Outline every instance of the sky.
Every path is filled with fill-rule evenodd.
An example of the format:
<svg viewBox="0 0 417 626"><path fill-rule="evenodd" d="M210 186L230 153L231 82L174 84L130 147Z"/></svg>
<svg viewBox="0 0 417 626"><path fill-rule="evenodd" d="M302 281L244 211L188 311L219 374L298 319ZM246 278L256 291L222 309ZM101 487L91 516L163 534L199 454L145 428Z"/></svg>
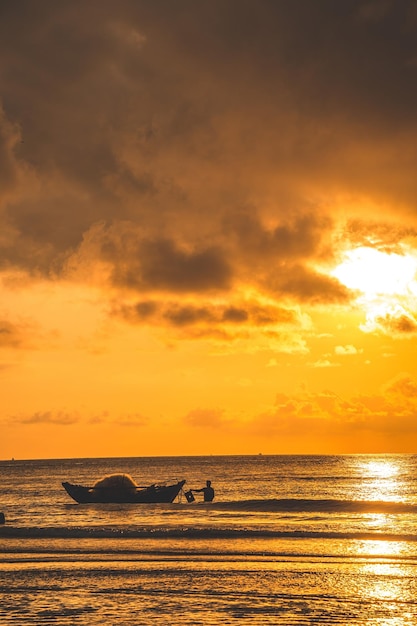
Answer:
<svg viewBox="0 0 417 626"><path fill-rule="evenodd" d="M230 454L313 454L417 452L417 22L415 0L29 0L0 2L0 459Z"/></svg>

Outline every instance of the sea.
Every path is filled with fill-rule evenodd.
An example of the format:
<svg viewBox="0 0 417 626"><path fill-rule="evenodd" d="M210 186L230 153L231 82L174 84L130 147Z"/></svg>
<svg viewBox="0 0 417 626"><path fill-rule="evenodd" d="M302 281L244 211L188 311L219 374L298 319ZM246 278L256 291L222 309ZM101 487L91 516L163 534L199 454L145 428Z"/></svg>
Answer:
<svg viewBox="0 0 417 626"><path fill-rule="evenodd" d="M0 512L4 513L5 523L0 526L0 625L36 624L106 626L155 625L307 625L394 626L417 625L417 455L358 455L346 456L260 455L250 456L160 457L29 460L0 461ZM215 490L215 501L205 504L199 492L190 504L182 492L173 504L76 504L61 487L63 481L89 485L109 473L129 473L138 484L169 484L186 479L185 489L200 489L209 478Z"/></svg>

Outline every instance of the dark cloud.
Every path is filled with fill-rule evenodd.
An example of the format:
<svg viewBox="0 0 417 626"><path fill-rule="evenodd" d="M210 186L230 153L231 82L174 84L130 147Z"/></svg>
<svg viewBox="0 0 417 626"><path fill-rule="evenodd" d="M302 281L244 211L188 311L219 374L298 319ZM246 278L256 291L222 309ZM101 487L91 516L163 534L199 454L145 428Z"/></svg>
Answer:
<svg viewBox="0 0 417 626"><path fill-rule="evenodd" d="M225 228L236 241L243 255L252 256L264 262L268 259L302 259L320 255L324 235L329 228L331 223L328 218L311 214L302 214L290 220L284 216L278 225L268 228L264 225L256 212L247 210L236 213L228 218L225 222Z"/></svg>
<svg viewBox="0 0 417 626"><path fill-rule="evenodd" d="M18 166L14 154L14 149L19 139L19 135L18 128L14 127L7 119L1 107L0 108L0 184L1 188L0 203L3 198L7 197L7 193L13 188L17 181L18 171Z"/></svg>
<svg viewBox="0 0 417 626"><path fill-rule="evenodd" d="M225 227L230 233L229 241L233 242L232 249L238 260L236 264L247 282L278 297L288 298L303 302L315 303L346 302L350 299L349 291L336 280L311 268L308 263L312 260L327 261L332 255L329 239L332 223L328 217L302 212L296 216L282 218L278 224L268 228L256 212L247 210L238 213L227 220Z"/></svg>
<svg viewBox="0 0 417 626"><path fill-rule="evenodd" d="M200 251L191 251L180 249L173 241L166 240L150 241L144 242L141 252L142 283L150 289L168 289L180 291L205 291L211 289L223 289L230 286L231 272L229 265L224 255L219 249L213 248L204 249ZM135 287L134 268L125 275L126 283Z"/></svg>
<svg viewBox="0 0 417 626"><path fill-rule="evenodd" d="M144 0L65 0L61 2L18 0L0 5L0 82L3 112L0 117L0 201L4 236L0 240L0 268L18 267L32 274L57 279L89 246L87 275L94 262L107 264L109 283L120 290L190 293L231 290L240 280L280 297L314 303L346 301L348 294L340 285L311 269L310 261L332 257L329 235L340 217L332 199L352 198L348 211L361 213L361 205L353 200L365 197L384 204L387 212L415 211L417 150L417 86L416 9L413 0L336 2L329 0L278 2L271 0L188 0L148 2ZM102 222L114 225L101 233L101 245L90 237ZM130 223L130 234L122 225Z"/></svg>
<svg viewBox="0 0 417 626"><path fill-rule="evenodd" d="M216 320L215 316L212 311L208 308L192 306L175 306L166 310L163 315L164 319L175 326L186 326L203 323L214 323Z"/></svg>
<svg viewBox="0 0 417 626"><path fill-rule="evenodd" d="M15 416L11 419L16 423L27 424L44 424L67 425L71 425L79 422L79 416L74 413L69 413L65 411L42 411L36 412L30 415L19 416Z"/></svg>
<svg viewBox="0 0 417 626"><path fill-rule="evenodd" d="M347 289L336 280L328 276L309 269L300 265L295 265L291 266L282 266L277 268L274 276L271 276L268 284L266 287L270 289L272 293L286 297L291 297L298 301L307 302L314 304L325 303L345 303L349 302L351 295L348 289Z"/></svg>
<svg viewBox="0 0 417 626"><path fill-rule="evenodd" d="M404 313L404 314L395 315L387 314L384 316L380 316L376 317L374 323L376 328L382 332L391 336L408 336L417 333L417 320L409 314Z"/></svg>
<svg viewBox="0 0 417 626"><path fill-rule="evenodd" d="M374 247L386 253L395 253L402 254L403 250L400 244L403 243L414 246L417 239L417 230L415 227L398 223L382 221L354 219L348 221L343 233L343 238L345 242L355 246L365 246Z"/></svg>
<svg viewBox="0 0 417 626"><path fill-rule="evenodd" d="M29 334L29 329L27 325L23 324L16 324L4 319L0 319L0 349L5 348L26 348L30 345Z"/></svg>
<svg viewBox="0 0 417 626"><path fill-rule="evenodd" d="M122 309L123 315L125 315L131 319L136 319L139 321L145 321L153 317L157 313L159 308L158 303L150 301L143 301Z"/></svg>
<svg viewBox="0 0 417 626"><path fill-rule="evenodd" d="M240 323L244 323L248 321L249 316L247 311L242 308L232 307L232 306L226 308L223 313L222 318L223 322L230 322L239 324Z"/></svg>
<svg viewBox="0 0 417 626"><path fill-rule="evenodd" d="M101 224L90 231L74 259L75 266L100 261L106 265L109 282L114 287L140 293L149 292L174 292L179 294L204 293L210 291L228 294L231 299L234 286L242 282L276 297L311 303L347 302L350 296L349 291L335 279L320 273L307 265L313 260L325 261L329 255L327 220L317 219L313 216L303 216L289 224L285 223L268 230L257 217L240 214L235 230L228 223L216 246L215 238L206 237L204 241L199 237L189 241L178 241L164 237L151 237L133 222L117 222L110 225ZM231 303L231 308L224 311L224 321L241 318L246 314L234 309ZM137 313L144 316L150 313L145 309ZM263 317L265 310L259 314Z"/></svg>
<svg viewBox="0 0 417 626"><path fill-rule="evenodd" d="M232 275L231 269L225 255L219 248L211 247L204 247L198 250L190 249L180 245L174 241L166 238L150 239L141 238L133 234L125 233L119 242L115 239L104 241L101 247L101 253L104 260L112 265L111 282L116 286L141 291L153 291L204 292L210 290L224 290L230 286Z"/></svg>
<svg viewBox="0 0 417 626"><path fill-rule="evenodd" d="M166 301L140 301L136 303L114 304L110 314L134 325L152 327L159 332L167 331L177 339L193 341L210 340L222 345L225 351L236 341L252 339L259 351L272 349L277 352L297 353L306 351L305 343L297 334L294 338L289 336L290 331L301 332L305 327L305 321L298 310L279 306L261 304L253 300L244 302L238 301L234 304L216 304L199 297L195 302L181 303Z"/></svg>
<svg viewBox="0 0 417 626"><path fill-rule="evenodd" d="M142 301L133 304L119 305L114 308L113 314L122 317L131 323L139 324L170 325L180 328L184 328L198 325L202 327L208 326L212 329L219 327L268 327L280 325L293 325L298 326L300 322L297 313L289 308L261 305L254 302L249 302L235 306L210 304L208 302L205 306L193 304L180 304L168 302Z"/></svg>

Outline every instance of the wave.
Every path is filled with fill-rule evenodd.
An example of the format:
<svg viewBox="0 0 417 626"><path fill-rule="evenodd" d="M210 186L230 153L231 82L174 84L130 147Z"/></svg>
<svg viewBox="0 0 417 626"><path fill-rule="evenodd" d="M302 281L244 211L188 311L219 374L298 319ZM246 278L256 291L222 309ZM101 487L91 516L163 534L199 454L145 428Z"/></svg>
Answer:
<svg viewBox="0 0 417 626"><path fill-rule="evenodd" d="M357 531L353 532L345 531L272 530L266 529L234 528L193 528L119 528L97 527L15 527L10 526L0 528L0 538L27 539L135 539L197 539L206 540L219 539L223 540L234 539L253 539L257 538L266 539L314 539L392 541L400 541L417 542L417 534L405 533L391 533L376 531Z"/></svg>
<svg viewBox="0 0 417 626"><path fill-rule="evenodd" d="M235 510L253 512L273 512L306 513L310 512L321 513L375 513L398 514L400 513L417 514L417 505L403 502L381 501L342 500L336 499L252 499L250 500L220 502L210 505L218 509Z"/></svg>

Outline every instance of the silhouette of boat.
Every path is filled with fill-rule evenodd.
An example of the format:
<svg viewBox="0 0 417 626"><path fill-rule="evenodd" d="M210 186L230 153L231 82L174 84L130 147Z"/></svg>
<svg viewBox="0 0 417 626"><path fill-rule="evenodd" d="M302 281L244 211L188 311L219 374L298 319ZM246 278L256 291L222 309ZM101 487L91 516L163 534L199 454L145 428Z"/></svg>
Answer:
<svg viewBox="0 0 417 626"><path fill-rule="evenodd" d="M186 481L182 480L172 485L162 485L154 484L144 487L138 486L128 474L113 474L103 478L90 487L67 482L63 482L62 485L70 497L80 504L93 503L135 503L139 504L162 503L172 503L178 495Z"/></svg>

